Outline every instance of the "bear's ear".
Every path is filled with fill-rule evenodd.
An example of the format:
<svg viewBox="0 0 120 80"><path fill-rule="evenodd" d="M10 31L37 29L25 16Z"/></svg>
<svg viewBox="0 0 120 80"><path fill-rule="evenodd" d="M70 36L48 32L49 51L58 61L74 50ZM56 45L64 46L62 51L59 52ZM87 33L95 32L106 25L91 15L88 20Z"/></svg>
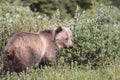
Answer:
<svg viewBox="0 0 120 80"><path fill-rule="evenodd" d="M52 33L53 39L55 40L56 35L62 31L63 30L61 26L60 26L56 28L55 28Z"/></svg>
<svg viewBox="0 0 120 80"><path fill-rule="evenodd" d="M74 27L72 26L68 28L71 29L69 30L73 31Z"/></svg>
<svg viewBox="0 0 120 80"><path fill-rule="evenodd" d="M57 34L62 31L62 27L60 26L55 30L55 34Z"/></svg>

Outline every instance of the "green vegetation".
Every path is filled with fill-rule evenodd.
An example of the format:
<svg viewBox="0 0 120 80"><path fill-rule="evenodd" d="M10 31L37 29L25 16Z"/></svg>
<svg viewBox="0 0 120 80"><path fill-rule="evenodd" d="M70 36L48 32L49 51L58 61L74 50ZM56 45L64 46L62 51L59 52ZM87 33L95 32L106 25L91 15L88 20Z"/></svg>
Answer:
<svg viewBox="0 0 120 80"><path fill-rule="evenodd" d="M94 70L82 68L78 68L77 66L75 67L71 67L71 68L68 66L58 66L56 69L54 68L37 69L36 70L30 69L29 69L26 74L22 72L18 77L16 74L12 74L11 76L5 77L0 77L1 80L119 80L120 78L120 69L119 71L120 67L112 66L100 69Z"/></svg>
<svg viewBox="0 0 120 80"><path fill-rule="evenodd" d="M59 26L59 25L68 27L70 26L74 26L73 38L74 48L71 50L67 50L60 52L58 60L58 65L55 67L45 67L45 69L38 69L40 68L33 69L29 69L26 74L23 71L18 77L14 72L12 76L5 77L1 76L2 72L0 71L0 80L119 80L120 78L120 10L116 7L110 5L106 5L95 2L91 9L86 9L88 10L81 11L81 9L78 5L74 10L73 14L73 18L69 18L69 19L64 16L64 18L61 18L61 13L60 9L58 9L49 17L43 14L39 13L32 12L29 8L29 7L22 5L24 4L19 1L11 2L9 2L13 0L8 0L8 2L0 1L5 3L0 3L0 69L2 68L2 51L4 48L6 44L8 39L14 34L20 32L36 32L42 29L46 29L55 27Z"/></svg>

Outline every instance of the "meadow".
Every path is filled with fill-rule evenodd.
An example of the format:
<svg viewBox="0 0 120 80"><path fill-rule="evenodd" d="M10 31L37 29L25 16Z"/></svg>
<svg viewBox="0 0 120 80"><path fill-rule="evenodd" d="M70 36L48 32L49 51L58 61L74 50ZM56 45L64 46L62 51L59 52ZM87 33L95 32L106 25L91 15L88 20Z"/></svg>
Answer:
<svg viewBox="0 0 120 80"><path fill-rule="evenodd" d="M72 26L74 27L73 36L73 38L74 48L70 50L66 50L59 52L59 56L57 62L57 66L55 67L46 67L42 69L39 69L37 65L35 69L30 69L26 72L28 73L21 72L19 76L18 77L16 73L14 73L10 76L4 77L3 78L1 70L0 72L0 80L120 80L120 14L120 10L114 6L101 4L96 3L95 8L92 10L87 10L80 12L81 11L79 7L76 8L74 15L74 17L70 19L61 19L59 9L53 14L51 18L45 15L39 13L35 13L31 11L30 11L29 7L23 7L18 1L15 2L11 4L9 2L1 3L0 6L0 71L2 68L2 52L8 40L13 34L21 32L36 32L43 29L50 29L54 27L61 26L69 27Z"/></svg>

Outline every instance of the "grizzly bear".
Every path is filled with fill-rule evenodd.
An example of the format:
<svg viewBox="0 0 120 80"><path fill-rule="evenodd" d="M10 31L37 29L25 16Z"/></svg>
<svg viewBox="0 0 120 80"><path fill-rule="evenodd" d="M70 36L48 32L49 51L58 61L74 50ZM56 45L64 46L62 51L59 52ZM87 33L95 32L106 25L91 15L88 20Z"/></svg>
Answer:
<svg viewBox="0 0 120 80"><path fill-rule="evenodd" d="M73 47L72 42L72 28L64 27L59 27L49 30L45 30L38 32L34 33L28 32L24 32L18 33L12 36L9 40L3 52L3 75L7 75L6 74L9 70L10 74L11 72L15 72L18 73L22 71L27 71L25 70L32 67L36 64L39 63L39 65L45 65L43 64L49 65L49 64L52 60L56 58L57 53L59 50L71 48Z"/></svg>

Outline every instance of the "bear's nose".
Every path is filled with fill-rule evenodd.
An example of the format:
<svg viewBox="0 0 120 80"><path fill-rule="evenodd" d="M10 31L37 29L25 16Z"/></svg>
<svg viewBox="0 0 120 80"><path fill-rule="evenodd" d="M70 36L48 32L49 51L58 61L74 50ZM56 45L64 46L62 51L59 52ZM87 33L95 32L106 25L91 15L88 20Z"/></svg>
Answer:
<svg viewBox="0 0 120 80"><path fill-rule="evenodd" d="M72 49L74 47L72 45L68 48Z"/></svg>

